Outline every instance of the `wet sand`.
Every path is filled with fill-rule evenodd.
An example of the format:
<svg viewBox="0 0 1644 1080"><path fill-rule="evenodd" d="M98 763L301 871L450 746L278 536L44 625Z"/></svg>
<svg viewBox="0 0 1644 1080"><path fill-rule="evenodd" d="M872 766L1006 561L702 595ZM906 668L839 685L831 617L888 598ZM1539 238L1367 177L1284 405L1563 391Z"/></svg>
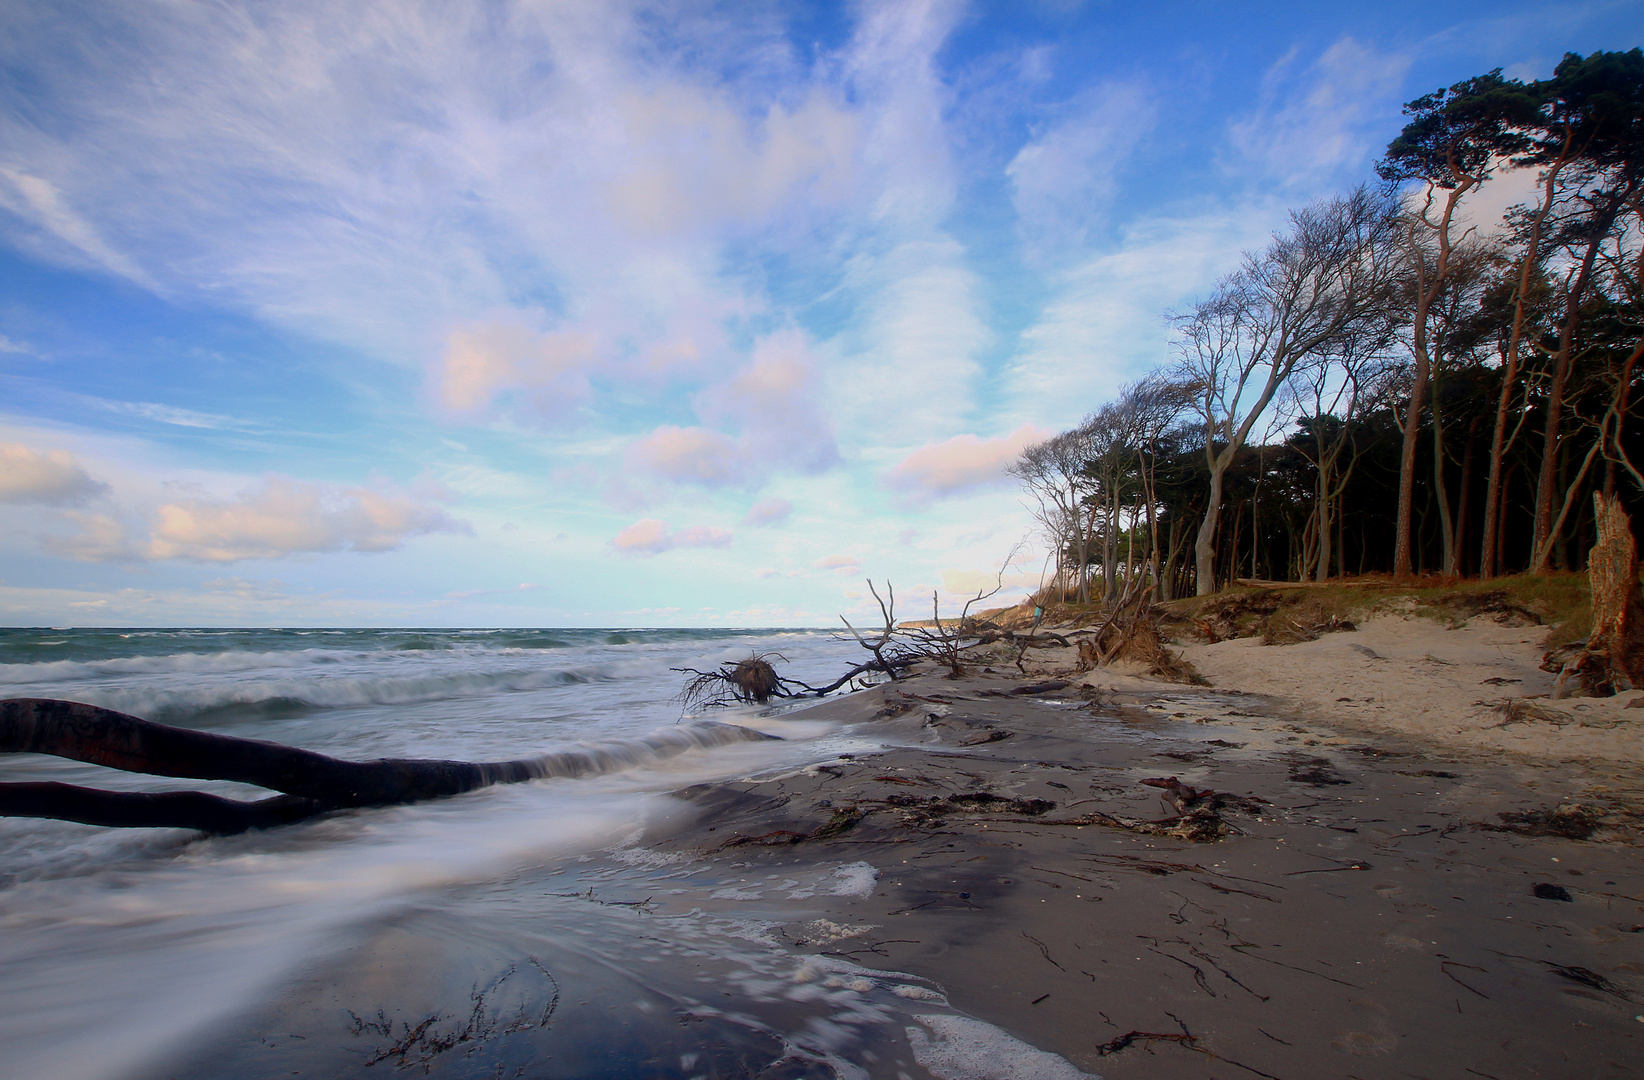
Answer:
<svg viewBox="0 0 1644 1080"><path fill-rule="evenodd" d="M1644 870L1638 847L1640 773L1636 766L1527 759L1438 746L1392 732L1342 734L1271 699L1111 677L1039 696L994 696L1027 682L1014 672L956 682L929 676L823 707L906 713L880 722L886 749L790 774L684 792L702 812L696 826L657 845L698 859L699 875L761 918L782 919L779 884L809 867L865 860L882 871L872 896L801 903L780 932L795 947L933 979L956 1006L1103 1077L1231 1077L1636 1077L1644 1057ZM1220 813L1233 831L1217 842L1199 843L1124 827L1177 813L1145 779L1164 777L1264 801ZM1505 831L1501 813L1528 815L1515 826L1530 832L1583 832L1589 839ZM653 904L714 904L710 888Z"/></svg>

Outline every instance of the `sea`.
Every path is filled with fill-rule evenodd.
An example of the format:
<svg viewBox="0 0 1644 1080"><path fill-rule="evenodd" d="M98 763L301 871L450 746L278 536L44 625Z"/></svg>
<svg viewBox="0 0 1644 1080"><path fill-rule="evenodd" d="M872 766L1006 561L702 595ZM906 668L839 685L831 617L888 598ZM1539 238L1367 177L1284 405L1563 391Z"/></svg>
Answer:
<svg viewBox="0 0 1644 1080"><path fill-rule="evenodd" d="M673 792L716 781L805 768L884 745L879 732L809 715L799 704L689 711L678 698L689 674L762 653L784 674L820 686L864 657L855 641L808 629L0 629L0 696L86 701L163 724L291 745L349 760L400 757L489 761L576 755L577 772L417 804L337 812L279 828L219 838L179 829L120 829L24 818L0 819L0 1080L114 1080L297 1076L836 1078L1073 1078L1085 1073L949 1006L939 985L802 947L782 926L809 897L869 897L878 875L867 861L845 861L750 885L731 869L646 844L692 812ZM117 791L200 790L243 800L270 793L235 783L150 777L42 755L0 755L0 782L53 781ZM722 740L723 723L777 738Z"/></svg>

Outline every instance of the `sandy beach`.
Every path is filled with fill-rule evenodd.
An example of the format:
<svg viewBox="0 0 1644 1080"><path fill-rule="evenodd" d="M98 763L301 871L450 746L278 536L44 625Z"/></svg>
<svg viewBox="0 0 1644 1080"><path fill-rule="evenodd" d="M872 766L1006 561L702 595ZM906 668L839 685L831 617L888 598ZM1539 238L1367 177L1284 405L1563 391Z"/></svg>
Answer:
<svg viewBox="0 0 1644 1080"><path fill-rule="evenodd" d="M1644 866L1638 856L1644 805L1633 697L1537 703L1543 714L1506 713L1501 699L1545 692L1535 629L1388 617L1302 645L1264 647L1248 639L1186 649L1212 687L1173 686L1105 669L1045 693L1010 693L1059 673L1072 657L1039 654L1027 677L1001 669L959 681L928 675L820 707L878 716L885 749L793 773L682 793L700 811L694 825L655 843L657 850L690 854L700 886L651 905L732 908L778 922L792 947L933 979L958 1007L1103 1077L1609 1077L1633 1076L1644 1055ZM1208 843L1168 835L1177 811L1148 780L1164 778L1241 797L1218 812L1228 834ZM880 872L867 897L782 902L780 884L818 866L866 861Z"/></svg>

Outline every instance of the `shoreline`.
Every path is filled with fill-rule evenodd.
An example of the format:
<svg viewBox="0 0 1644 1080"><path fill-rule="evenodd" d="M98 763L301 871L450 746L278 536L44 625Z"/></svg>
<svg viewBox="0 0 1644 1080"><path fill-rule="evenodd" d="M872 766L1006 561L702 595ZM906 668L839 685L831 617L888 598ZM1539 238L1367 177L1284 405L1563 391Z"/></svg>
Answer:
<svg viewBox="0 0 1644 1080"><path fill-rule="evenodd" d="M1446 726L1421 728L1488 677L1533 695L1552 677L1535 669L1537 629L1383 620L1311 643L1264 647L1243 640L1183 650L1218 685L1189 688L1102 668L1046 695L1009 695L1010 689L1070 673L1071 658L1034 651L1025 669L956 680L928 674L817 706L874 725L886 748L793 773L706 786L680 794L697 809L696 822L651 846L695 859L704 878L747 890L743 905L780 919L759 881L832 862L868 861L881 872L874 895L825 903L780 931L790 946L933 980L957 1007L1102 1077L1143 1077L1164 1066L1173 1078L1458 1075L1624 1077L1644 1052L1644 890L1644 770L1626 760L1644 713L1621 713L1627 700L1532 701L1560 720L1503 718L1499 705L1470 705ZM1174 809L1148 781L1170 778L1244 799L1219 812L1229 834L1208 844L1168 835ZM1350 697L1363 679L1375 679L1384 708L1324 722L1323 698Z"/></svg>
<svg viewBox="0 0 1644 1080"><path fill-rule="evenodd" d="M1509 744L1569 734L1604 749L1631 735L1638 712L1609 727L1530 720L1500 728L1483 712L1440 740L1418 732L1420 718L1469 693L1475 663L1531 693L1533 645L1485 633L1369 623L1365 630L1257 652L1239 640L1188 651L1219 686L1167 684L1117 667L1073 673L1073 650L1033 651L1023 673L1002 664L957 681L929 672L816 704L791 717L842 725L832 758L657 796L654 816L622 844L425 898L362 928L250 1012L207 1031L143 1076L362 1075L417 1065L429 1076L532 1075L549 1063L563 1076L850 1076L792 1056L796 1031L876 1076L995 1080L1087 1076L1184 1080L1440 1077L1629 1077L1644 1046L1644 769L1602 754L1535 756ZM1386 708L1326 723L1310 703L1371 677ZM1318 686L1283 700L1248 689L1273 686L1309 670Z"/></svg>

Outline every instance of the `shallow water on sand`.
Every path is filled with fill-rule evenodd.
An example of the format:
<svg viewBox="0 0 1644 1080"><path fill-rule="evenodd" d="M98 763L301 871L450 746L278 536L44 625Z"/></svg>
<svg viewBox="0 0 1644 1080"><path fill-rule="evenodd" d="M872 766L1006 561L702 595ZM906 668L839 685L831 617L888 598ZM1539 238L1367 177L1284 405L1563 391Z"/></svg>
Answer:
<svg viewBox="0 0 1644 1080"><path fill-rule="evenodd" d="M867 746L846 727L797 714L741 710L713 716L784 737L675 751L648 736L679 721L677 667L706 668L759 651L784 654L784 673L821 683L859 658L859 647L814 631L634 630L183 630L0 630L0 696L81 700L179 726L285 743L353 760L389 756L498 760L614 743L609 773L494 788L435 803L340 813L264 833L208 840L180 830L117 830L16 818L0 820L0 1078L354 1074L377 1063L453 1076L502 1076L552 1057L557 1076L738 1076L757 1061L786 1060L784 1076L967 1076L983 1060L990 1074L1055 1075L1066 1066L946 1007L935 987L847 970L823 970L748 926L705 913L637 926L632 908L590 902L549 879L597 852L623 851L644 826L680 810L664 793L690 784L806 763ZM36 755L0 756L0 781L49 780L121 790L203 789L242 799L267 794L241 785L145 777ZM643 881L674 868L616 862Z"/></svg>

